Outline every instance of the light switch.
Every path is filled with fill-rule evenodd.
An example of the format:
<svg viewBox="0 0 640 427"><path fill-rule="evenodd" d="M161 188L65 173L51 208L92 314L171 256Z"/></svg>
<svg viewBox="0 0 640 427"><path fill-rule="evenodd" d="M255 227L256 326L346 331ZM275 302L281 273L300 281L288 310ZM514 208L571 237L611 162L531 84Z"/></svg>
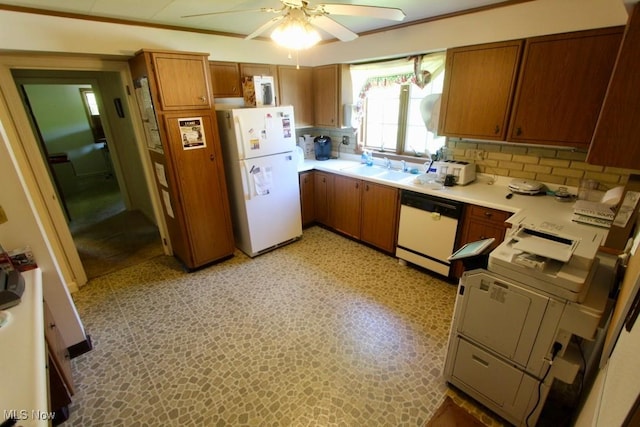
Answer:
<svg viewBox="0 0 640 427"><path fill-rule="evenodd" d="M8 219L4 210L1 205L0 207L0 224L6 223L8 220Z"/></svg>

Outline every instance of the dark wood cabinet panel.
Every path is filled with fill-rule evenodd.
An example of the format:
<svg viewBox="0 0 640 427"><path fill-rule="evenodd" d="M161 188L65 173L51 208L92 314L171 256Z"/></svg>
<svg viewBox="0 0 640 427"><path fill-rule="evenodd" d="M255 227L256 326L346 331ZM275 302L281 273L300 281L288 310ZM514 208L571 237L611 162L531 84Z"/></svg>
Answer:
<svg viewBox="0 0 640 427"><path fill-rule="evenodd" d="M588 163L632 169L640 169L640 95L640 21L640 4L636 4L630 15L603 106L600 115L587 158Z"/></svg>
<svg viewBox="0 0 640 427"><path fill-rule="evenodd" d="M197 93L196 88L210 88L209 65L205 54L143 50L129 61L133 79L138 82L145 77L149 79L149 89L158 121L161 149L147 150L155 171L156 188L163 212L173 254L190 270L233 255L235 248L220 143L215 115L211 105L203 107L191 105L187 95ZM195 126L202 133L204 144L195 148L185 146L180 125L180 119L193 119L199 121ZM175 70L183 70L192 69L183 75L175 74ZM163 72L158 72L157 64L162 64ZM177 95L166 96L168 93L181 93Z"/></svg>
<svg viewBox="0 0 640 427"><path fill-rule="evenodd" d="M333 190L333 174L316 171L314 173L314 197L315 219L320 223L328 226L332 226L330 214L331 195Z"/></svg>
<svg viewBox="0 0 640 427"><path fill-rule="evenodd" d="M312 126L314 122L313 95L313 76L311 67L301 67L298 69L294 66L278 66L278 90L281 105L291 105L294 107L296 123L296 127L307 126Z"/></svg>
<svg viewBox="0 0 640 427"><path fill-rule="evenodd" d="M229 62L220 62L210 61L209 63L212 79L213 95L219 97L237 97L242 96L242 88L239 68L237 63Z"/></svg>
<svg viewBox="0 0 640 427"><path fill-rule="evenodd" d="M210 109L212 105L208 62L205 55L165 52L152 52L150 57L155 75L155 79L160 106L162 110Z"/></svg>
<svg viewBox="0 0 640 427"><path fill-rule="evenodd" d="M364 181L362 195L361 230L361 240L377 247L387 252L391 253L395 252L398 223L399 191L397 188Z"/></svg>
<svg viewBox="0 0 640 427"><path fill-rule="evenodd" d="M513 96L523 41L494 43L447 50L447 57L439 127L441 135L464 137L471 137L494 140L503 140L506 135L508 116Z"/></svg>
<svg viewBox="0 0 640 427"><path fill-rule="evenodd" d="M339 127L339 113L340 109L339 102L339 92L340 84L339 65L334 64L320 67L313 68L313 89L314 111L314 122L315 126L328 127Z"/></svg>
<svg viewBox="0 0 640 427"><path fill-rule="evenodd" d="M333 196L331 208L332 227L341 232L360 240L361 231L360 229L361 211L361 189L363 184L361 180L339 175L335 175L333 179Z"/></svg>
<svg viewBox="0 0 640 427"><path fill-rule="evenodd" d="M591 31L586 31L527 39L523 58L507 141L535 143L586 148L590 144L622 37L622 27Z"/></svg>
<svg viewBox="0 0 640 427"><path fill-rule="evenodd" d="M299 178L302 223L303 227L309 226L316 221L315 213L315 178L313 170L300 173Z"/></svg>
<svg viewBox="0 0 640 427"><path fill-rule="evenodd" d="M463 246L464 244L493 237L496 239L490 248L493 249L503 241L506 233L507 227L504 221L512 215L512 213L476 205L466 205L464 214L461 234L456 245L456 250ZM464 267L461 261L454 261L452 269L452 276L456 278L460 278L464 271Z"/></svg>

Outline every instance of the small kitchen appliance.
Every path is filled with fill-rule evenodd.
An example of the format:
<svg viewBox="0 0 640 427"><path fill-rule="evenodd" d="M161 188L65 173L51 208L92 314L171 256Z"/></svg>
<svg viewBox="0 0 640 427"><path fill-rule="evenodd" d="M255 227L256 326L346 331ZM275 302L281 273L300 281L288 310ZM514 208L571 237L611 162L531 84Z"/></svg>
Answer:
<svg viewBox="0 0 640 427"><path fill-rule="evenodd" d="M541 183L536 181L523 179L513 179L509 184L509 189L514 193L528 195L535 195L541 193L544 189L544 185Z"/></svg>
<svg viewBox="0 0 640 427"><path fill-rule="evenodd" d="M329 160L331 153L331 137L321 135L314 138L315 156L316 160Z"/></svg>
<svg viewBox="0 0 640 427"><path fill-rule="evenodd" d="M436 181L443 183L448 175L452 175L454 177L449 179L449 184L453 178L456 185L465 185L476 180L476 168L474 163L464 161L444 160L436 161L429 167L436 169Z"/></svg>

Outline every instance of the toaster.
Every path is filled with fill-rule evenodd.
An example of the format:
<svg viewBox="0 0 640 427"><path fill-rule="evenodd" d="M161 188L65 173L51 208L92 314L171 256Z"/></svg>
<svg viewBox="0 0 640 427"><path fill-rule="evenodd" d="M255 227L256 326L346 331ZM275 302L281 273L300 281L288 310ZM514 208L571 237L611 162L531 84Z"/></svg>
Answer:
<svg viewBox="0 0 640 427"><path fill-rule="evenodd" d="M476 165L473 163L464 161L446 160L434 162L433 166L436 170L436 182L444 182L447 175L453 175L454 177L455 184L460 185L465 185L476 180Z"/></svg>

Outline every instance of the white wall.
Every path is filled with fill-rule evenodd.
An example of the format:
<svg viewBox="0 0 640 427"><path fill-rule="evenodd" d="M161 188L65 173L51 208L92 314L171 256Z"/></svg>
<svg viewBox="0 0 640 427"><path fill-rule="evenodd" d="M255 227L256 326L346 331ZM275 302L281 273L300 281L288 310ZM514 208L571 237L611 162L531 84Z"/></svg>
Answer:
<svg viewBox="0 0 640 427"><path fill-rule="evenodd" d="M445 49L449 47L594 28L626 24L627 14L622 0L537 0L510 6L361 37L349 43L330 43L318 46L300 54L299 62L303 65L320 65L329 63L354 62L370 59ZM29 14L0 10L0 49L107 54L132 56L140 48L149 48L209 52L211 60L284 64L295 62L287 59L287 52L268 41L255 40L158 29Z"/></svg>
<svg viewBox="0 0 640 427"><path fill-rule="evenodd" d="M42 226L33 212L37 209L33 200L28 197L25 191L24 180L30 178L24 176L17 168L13 152L8 144L8 138L4 128L0 122L0 178L2 182L2 191L0 191L0 204L7 214L8 222L0 225L0 242L5 250L18 249L29 245L39 266L43 273L43 290L44 298L55 313L56 324L63 325L60 329L64 342L69 346L85 340L84 329L67 288L62 280L58 265L48 242L45 238ZM4 107L0 104L0 111Z"/></svg>

